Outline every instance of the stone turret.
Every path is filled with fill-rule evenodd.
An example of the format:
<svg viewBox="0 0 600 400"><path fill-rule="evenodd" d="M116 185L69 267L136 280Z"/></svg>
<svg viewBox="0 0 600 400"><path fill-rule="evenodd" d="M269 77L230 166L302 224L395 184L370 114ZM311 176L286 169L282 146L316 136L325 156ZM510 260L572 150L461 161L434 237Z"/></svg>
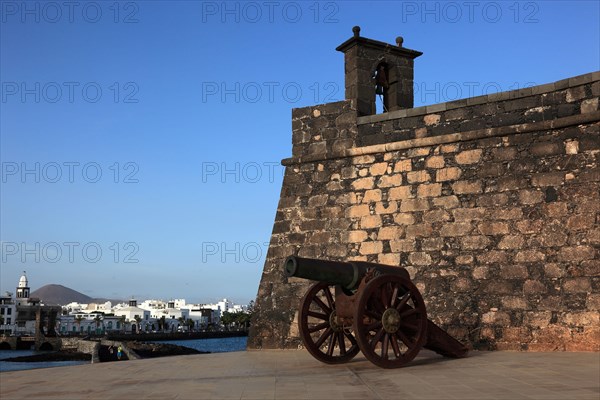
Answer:
<svg viewBox="0 0 600 400"><path fill-rule="evenodd" d="M375 101L376 97L376 82L375 77L378 71L382 71L382 75L386 81L380 92L384 101L384 111L393 111L405 108L412 108L414 103L413 85L414 81L414 59L424 53L403 47L403 37L396 38L396 46L386 43L366 38L360 36L360 27L356 26L353 29L354 35L335 49L345 54L345 98L354 102L353 106L358 112L358 116L372 115L376 113Z"/></svg>

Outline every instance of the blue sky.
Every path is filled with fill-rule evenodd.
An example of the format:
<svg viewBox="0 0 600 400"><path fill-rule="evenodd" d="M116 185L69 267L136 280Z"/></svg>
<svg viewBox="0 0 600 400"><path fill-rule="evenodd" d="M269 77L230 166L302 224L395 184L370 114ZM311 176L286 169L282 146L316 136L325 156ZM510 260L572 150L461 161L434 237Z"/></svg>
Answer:
<svg viewBox="0 0 600 400"><path fill-rule="evenodd" d="M363 2L359 1L318 2L280 1L270 2L132 1L26 2L1 0L0 5L0 153L2 168L0 199L0 289L13 291L22 271L26 269L32 290L49 283L62 284L94 297L178 298L208 302L227 297L244 304L255 297L268 245L284 173L279 161L291 155L291 108L344 99L343 55L334 49L352 35L351 27L360 24L362 36L391 43L402 34L405 47L424 52L415 62L415 102L417 106L551 82L600 69L600 10L598 1Z"/></svg>

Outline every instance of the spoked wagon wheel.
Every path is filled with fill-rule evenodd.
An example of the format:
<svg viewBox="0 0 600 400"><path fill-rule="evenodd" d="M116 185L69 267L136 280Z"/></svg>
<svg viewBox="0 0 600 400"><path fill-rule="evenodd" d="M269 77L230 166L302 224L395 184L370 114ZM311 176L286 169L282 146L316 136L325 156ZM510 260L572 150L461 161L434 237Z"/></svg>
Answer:
<svg viewBox="0 0 600 400"><path fill-rule="evenodd" d="M334 364L348 362L360 351L350 325L346 327L339 325L337 317L334 296L335 286L331 286L325 283L317 283L311 287L302 300L299 318L299 328L301 338L305 346L312 356L325 363Z"/></svg>
<svg viewBox="0 0 600 400"><path fill-rule="evenodd" d="M427 338L427 316L424 302L417 288L408 280L399 276L385 275L373 279L365 287L359 299L354 320L355 332L360 349L368 360L377 365L384 368L398 368L411 361L417 354L425 343Z"/></svg>

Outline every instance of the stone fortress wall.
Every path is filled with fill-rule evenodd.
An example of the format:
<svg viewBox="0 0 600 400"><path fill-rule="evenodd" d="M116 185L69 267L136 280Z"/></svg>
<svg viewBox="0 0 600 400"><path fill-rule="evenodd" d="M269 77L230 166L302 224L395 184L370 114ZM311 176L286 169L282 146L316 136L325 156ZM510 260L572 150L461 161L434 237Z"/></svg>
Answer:
<svg viewBox="0 0 600 400"><path fill-rule="evenodd" d="M401 38L395 46L360 37L355 28L355 36L337 48L345 53L347 100L292 110L292 157L282 161L286 170L269 248L258 293L248 348L297 348L300 343L297 325L298 302L312 282L283 276L282 263L288 255L335 260L362 260L405 267L425 299L429 318L463 342L480 349L547 351L600 351L600 71L544 85L422 107L412 108L412 92L401 92L412 80L412 61L422 53L403 48ZM370 80L374 67L382 61L398 86L389 85L388 112L374 115L374 86Z"/></svg>

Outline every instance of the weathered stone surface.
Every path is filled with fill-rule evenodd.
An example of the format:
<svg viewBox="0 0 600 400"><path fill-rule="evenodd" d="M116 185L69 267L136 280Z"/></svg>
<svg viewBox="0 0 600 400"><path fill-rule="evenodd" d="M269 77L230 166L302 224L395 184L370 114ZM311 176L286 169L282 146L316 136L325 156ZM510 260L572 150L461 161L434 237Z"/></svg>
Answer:
<svg viewBox="0 0 600 400"><path fill-rule="evenodd" d="M296 323L299 300L309 285L301 280L284 280L280 271L283 260L290 254L336 260L362 260L406 267L427 303L429 314L435 321L452 328L460 340L478 348L522 350L600 350L600 165L600 131L597 118L600 81L572 84L567 80L554 89L488 96L465 102L465 106L445 111L443 105L421 111L409 108L375 117L357 126L355 100L293 110L292 159L285 160L286 172L257 302L249 346L297 348L299 341Z"/></svg>

